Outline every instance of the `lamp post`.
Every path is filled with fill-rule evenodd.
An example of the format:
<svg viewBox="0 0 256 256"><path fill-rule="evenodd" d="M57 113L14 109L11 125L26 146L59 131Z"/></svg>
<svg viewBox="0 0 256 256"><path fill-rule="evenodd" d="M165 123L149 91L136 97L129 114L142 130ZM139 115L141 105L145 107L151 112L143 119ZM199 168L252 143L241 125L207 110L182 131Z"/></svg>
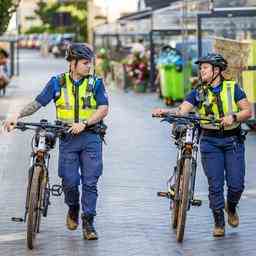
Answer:
<svg viewBox="0 0 256 256"><path fill-rule="evenodd" d="M214 11L214 0L209 0L209 11L212 12Z"/></svg>
<svg viewBox="0 0 256 256"><path fill-rule="evenodd" d="M93 33L94 17L94 0L87 0L87 14L88 12L87 19L87 39L89 44L92 44L93 42Z"/></svg>
<svg viewBox="0 0 256 256"><path fill-rule="evenodd" d="M189 81L189 76L188 71L189 65L188 60L189 62L187 49L188 45L187 46L188 38L188 26L187 22L188 12L188 0L183 0L182 17L182 25L183 23L182 30L182 39L183 45L182 50L183 66L183 77L184 91Z"/></svg>

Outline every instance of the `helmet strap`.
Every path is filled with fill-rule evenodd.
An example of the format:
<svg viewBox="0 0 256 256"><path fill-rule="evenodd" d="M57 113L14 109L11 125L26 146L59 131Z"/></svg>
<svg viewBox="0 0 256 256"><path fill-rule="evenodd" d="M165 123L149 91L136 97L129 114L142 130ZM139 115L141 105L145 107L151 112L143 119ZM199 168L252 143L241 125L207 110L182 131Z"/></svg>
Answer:
<svg viewBox="0 0 256 256"><path fill-rule="evenodd" d="M214 77L214 70L215 66L213 65L212 64L212 69L213 73L212 78L209 84L209 85L213 84L211 83L214 82L219 75L222 81L223 79L223 78L221 74L221 69Z"/></svg>

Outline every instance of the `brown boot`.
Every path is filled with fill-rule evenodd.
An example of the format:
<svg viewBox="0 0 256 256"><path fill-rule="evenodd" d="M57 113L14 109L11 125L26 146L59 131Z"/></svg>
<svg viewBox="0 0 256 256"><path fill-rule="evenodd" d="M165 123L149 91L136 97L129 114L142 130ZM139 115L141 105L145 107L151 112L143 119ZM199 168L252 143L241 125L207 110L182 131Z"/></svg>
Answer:
<svg viewBox="0 0 256 256"><path fill-rule="evenodd" d="M71 206L70 205L69 210L67 214L66 221L66 225L69 230L76 230L79 224L79 205L77 206Z"/></svg>
<svg viewBox="0 0 256 256"><path fill-rule="evenodd" d="M224 214L222 209L217 209L219 210L214 210L213 213L215 225L214 224L213 236L216 237L223 237L225 234L225 223Z"/></svg>
<svg viewBox="0 0 256 256"><path fill-rule="evenodd" d="M236 205L237 205L236 203L232 203L227 201L225 205L225 210L228 215L228 223L231 227L235 227L234 228L239 226L239 217L236 210Z"/></svg>
<svg viewBox="0 0 256 256"><path fill-rule="evenodd" d="M97 233L93 224L94 216L88 215L90 216L85 216L84 214L80 217L82 217L83 231L83 238L86 240L97 240L98 238L98 237Z"/></svg>

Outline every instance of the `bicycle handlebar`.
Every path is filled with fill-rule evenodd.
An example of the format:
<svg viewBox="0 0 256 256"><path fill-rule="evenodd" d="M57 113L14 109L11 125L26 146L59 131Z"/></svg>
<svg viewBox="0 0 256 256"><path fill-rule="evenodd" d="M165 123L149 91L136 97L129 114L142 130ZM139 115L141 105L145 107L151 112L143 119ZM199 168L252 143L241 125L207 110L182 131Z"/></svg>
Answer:
<svg viewBox="0 0 256 256"><path fill-rule="evenodd" d="M19 122L17 123L15 128L21 130L21 131L30 130L36 130L36 128L40 128L47 131L54 132L58 134L63 134L68 133L68 130L71 126L71 124L65 123L61 121L55 121L54 124L50 123L46 120L42 119L39 123L29 122ZM104 136L106 132L107 127L105 124L101 123L97 123L89 126L85 128L85 131L94 132L98 133L102 138L104 141Z"/></svg>
<svg viewBox="0 0 256 256"><path fill-rule="evenodd" d="M201 118L197 116L193 115L178 115L167 113L159 115L152 115L153 118L164 118L163 121L166 121L185 120L189 121L193 123L198 123L200 121L206 121L213 124L220 124L221 122L222 121L213 119L205 118Z"/></svg>
<svg viewBox="0 0 256 256"><path fill-rule="evenodd" d="M59 132L67 132L67 130L71 127L67 124L56 120L54 124L50 123L46 120L41 120L39 123L35 122L17 122L15 128L21 130L21 131L30 130L35 130L36 128L40 128L47 131L50 131L58 133Z"/></svg>

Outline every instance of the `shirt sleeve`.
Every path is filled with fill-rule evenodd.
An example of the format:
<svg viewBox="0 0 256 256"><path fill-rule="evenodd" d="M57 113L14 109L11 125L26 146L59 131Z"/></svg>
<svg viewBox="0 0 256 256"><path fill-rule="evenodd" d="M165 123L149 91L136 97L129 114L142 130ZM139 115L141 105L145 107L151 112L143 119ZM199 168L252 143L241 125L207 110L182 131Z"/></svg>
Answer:
<svg viewBox="0 0 256 256"><path fill-rule="evenodd" d="M247 98L246 94L242 88L237 84L235 86L235 93L234 91L235 95L234 96L235 102L238 102L243 99Z"/></svg>
<svg viewBox="0 0 256 256"><path fill-rule="evenodd" d="M189 102L191 104L195 107L197 107L199 105L199 101L198 94L196 90L197 89L192 89L192 91L186 96L185 101Z"/></svg>
<svg viewBox="0 0 256 256"><path fill-rule="evenodd" d="M10 75L8 71L8 66L6 65L3 66L3 71L7 77L10 77Z"/></svg>
<svg viewBox="0 0 256 256"><path fill-rule="evenodd" d="M52 77L46 85L44 89L41 92L36 98L35 100L41 104L42 106L46 106L49 102L55 98L56 91L56 87L57 83L59 83L56 77Z"/></svg>
<svg viewBox="0 0 256 256"><path fill-rule="evenodd" d="M108 96L102 79L98 79L96 82L95 89L95 97L97 104L97 106L104 105L109 105Z"/></svg>

